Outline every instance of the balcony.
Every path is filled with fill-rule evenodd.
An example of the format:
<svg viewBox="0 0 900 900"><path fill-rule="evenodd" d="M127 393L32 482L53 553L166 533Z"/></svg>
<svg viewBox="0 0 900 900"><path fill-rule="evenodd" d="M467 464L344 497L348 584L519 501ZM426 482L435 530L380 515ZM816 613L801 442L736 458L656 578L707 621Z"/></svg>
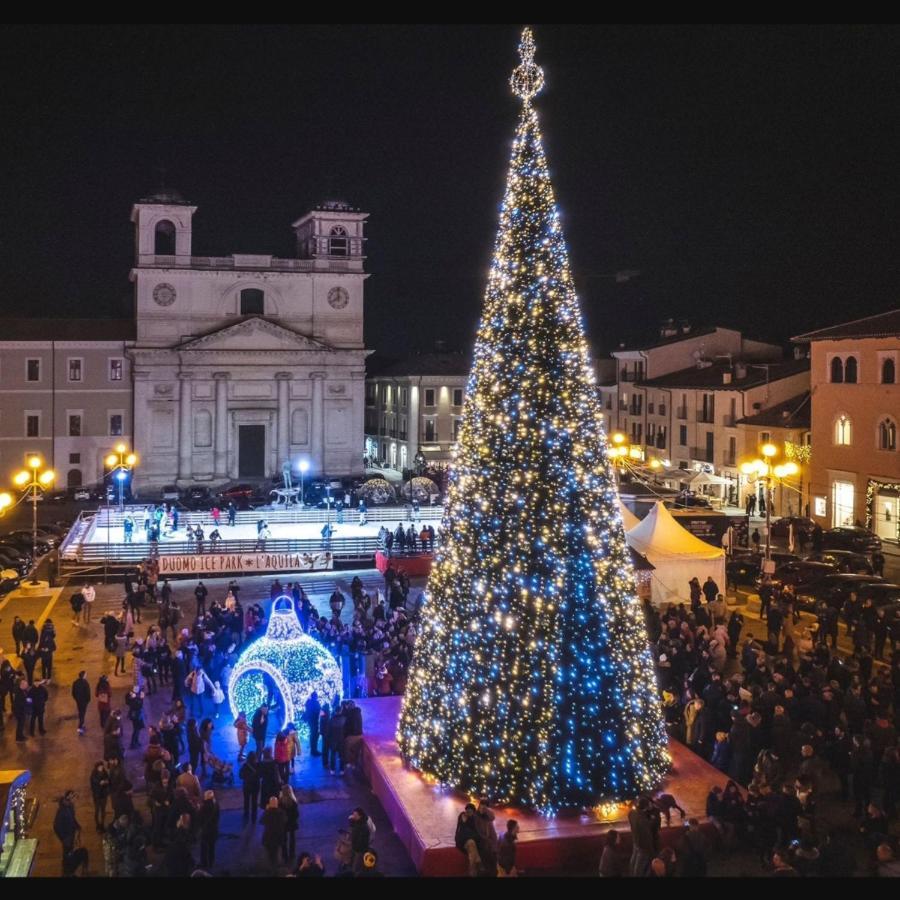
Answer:
<svg viewBox="0 0 900 900"><path fill-rule="evenodd" d="M652 402L648 402L647 408L648 414L654 414L655 412L655 404Z"/></svg>
<svg viewBox="0 0 900 900"><path fill-rule="evenodd" d="M624 369L620 370L620 382L634 382L643 380L643 372L631 371Z"/></svg>
<svg viewBox="0 0 900 900"><path fill-rule="evenodd" d="M676 418L682 420L687 420L687 408L682 406L676 408L675 413L676 411Z"/></svg>
<svg viewBox="0 0 900 900"><path fill-rule="evenodd" d="M656 449L666 450L667 446L667 440L665 434L657 435L655 445Z"/></svg>
<svg viewBox="0 0 900 900"><path fill-rule="evenodd" d="M628 408L628 403L624 400L620 400L619 403L619 410L625 412L627 412Z"/></svg>
<svg viewBox="0 0 900 900"><path fill-rule="evenodd" d="M698 423L709 424L714 424L715 422L714 410L705 410L699 409L696 414L696 420Z"/></svg>
<svg viewBox="0 0 900 900"><path fill-rule="evenodd" d="M630 408L628 411L630 415L634 416L638 416L642 415L642 404L631 404Z"/></svg>
<svg viewBox="0 0 900 900"><path fill-rule="evenodd" d="M723 423L724 427L735 427L736 417L732 415L725 415L723 418Z"/></svg>
<svg viewBox="0 0 900 900"><path fill-rule="evenodd" d="M723 451L722 460L722 465L728 467L736 467L736 454L728 451Z"/></svg>
<svg viewBox="0 0 900 900"><path fill-rule="evenodd" d="M658 406L658 415L665 416L667 411L665 403L659 403Z"/></svg>
<svg viewBox="0 0 900 900"><path fill-rule="evenodd" d="M693 447L691 450L691 458L698 461L710 463L714 463L714 455L713 451L705 447Z"/></svg>

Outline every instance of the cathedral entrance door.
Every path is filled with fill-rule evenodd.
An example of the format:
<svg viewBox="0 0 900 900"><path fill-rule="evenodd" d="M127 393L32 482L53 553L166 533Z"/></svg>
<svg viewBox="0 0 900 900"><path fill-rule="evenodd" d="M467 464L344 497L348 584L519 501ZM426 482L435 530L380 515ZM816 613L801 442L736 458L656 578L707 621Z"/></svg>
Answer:
<svg viewBox="0 0 900 900"><path fill-rule="evenodd" d="M265 478L265 459L266 427L262 425L239 425L239 478Z"/></svg>

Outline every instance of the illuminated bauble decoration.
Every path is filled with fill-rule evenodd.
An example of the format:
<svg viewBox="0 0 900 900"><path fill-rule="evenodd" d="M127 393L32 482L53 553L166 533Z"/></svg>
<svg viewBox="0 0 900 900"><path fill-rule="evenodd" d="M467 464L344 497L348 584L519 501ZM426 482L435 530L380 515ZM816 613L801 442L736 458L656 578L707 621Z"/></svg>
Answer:
<svg viewBox="0 0 900 900"><path fill-rule="evenodd" d="M241 655L233 670L228 686L229 703L234 716L243 711L249 719L262 704L266 703L271 690L265 676L269 677L278 691L284 708L284 722L300 725L306 702L314 690L322 703L330 702L343 692L341 671L334 658L327 649L304 632L297 617L291 598L283 595L274 600L265 636L252 643Z"/></svg>
<svg viewBox="0 0 900 900"><path fill-rule="evenodd" d="M536 49L532 32L530 28L526 27L523 32L519 47L519 54L522 62L514 71L511 77L510 83L513 93L517 96L528 102L544 87L544 76L542 68L534 63L534 58Z"/></svg>

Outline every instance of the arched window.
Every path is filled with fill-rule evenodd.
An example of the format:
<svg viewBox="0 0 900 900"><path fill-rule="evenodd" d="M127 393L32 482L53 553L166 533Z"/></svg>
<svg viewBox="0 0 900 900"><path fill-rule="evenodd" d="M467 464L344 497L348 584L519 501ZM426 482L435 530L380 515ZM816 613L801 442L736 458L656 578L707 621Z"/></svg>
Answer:
<svg viewBox="0 0 900 900"><path fill-rule="evenodd" d="M67 487L72 488L77 488L82 486L82 473L80 469L73 469L68 471L67 476Z"/></svg>
<svg viewBox="0 0 900 900"><path fill-rule="evenodd" d="M848 446L852 443L852 426L851 421L847 416L842 414L836 419L834 429L834 444Z"/></svg>
<svg viewBox="0 0 900 900"><path fill-rule="evenodd" d="M254 288L250 288L240 291L240 315L264 315L264 291Z"/></svg>
<svg viewBox="0 0 900 900"><path fill-rule="evenodd" d="M896 366L894 360L890 358L887 358L882 361L881 382L884 384L894 384L896 379Z"/></svg>
<svg viewBox="0 0 900 900"><path fill-rule="evenodd" d="M853 356L851 356L846 359L844 366L845 376L845 383L857 383L858 375L858 368L857 359Z"/></svg>
<svg viewBox="0 0 900 900"><path fill-rule="evenodd" d="M329 255L334 256L345 256L349 255L349 241L346 229L339 225L331 228L329 240Z"/></svg>
<svg viewBox="0 0 900 900"><path fill-rule="evenodd" d="M889 451L896 451L897 447L897 426L893 419L887 417L879 423L878 430L878 449Z"/></svg>
<svg viewBox="0 0 900 900"><path fill-rule="evenodd" d="M843 383L844 379L844 371L843 360L839 357L835 357L831 360L830 375L830 379L831 383Z"/></svg>
<svg viewBox="0 0 900 900"><path fill-rule="evenodd" d="M156 255L175 255L176 251L176 230L174 224L168 220L163 220L158 222L155 228L155 247L154 251Z"/></svg>

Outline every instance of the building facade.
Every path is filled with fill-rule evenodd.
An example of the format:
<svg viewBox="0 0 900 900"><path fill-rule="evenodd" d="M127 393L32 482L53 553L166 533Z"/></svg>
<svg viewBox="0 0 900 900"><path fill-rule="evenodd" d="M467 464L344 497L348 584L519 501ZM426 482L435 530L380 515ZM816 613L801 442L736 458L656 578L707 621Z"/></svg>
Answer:
<svg viewBox="0 0 900 900"><path fill-rule="evenodd" d="M812 515L824 528L859 523L870 527L884 540L897 541L900 536L900 458L897 441L900 418L900 387L897 380L900 363L900 309L812 332L794 338L800 345L809 345L811 362L813 454L811 464Z"/></svg>
<svg viewBox="0 0 900 900"><path fill-rule="evenodd" d="M133 321L113 324L36 320L4 324L0 418L0 465L17 468L27 452L40 451L72 484L102 481L104 455L120 440L133 446L140 459L131 487L137 495L151 496L166 484L220 486L235 480L264 481L305 460L310 475L356 475L363 471L365 362L363 331L364 225L367 215L339 202L314 209L293 224L298 249L295 259L256 254L204 257L192 255L193 207L174 191L163 191L135 204L132 213L136 242Z"/></svg>
<svg viewBox="0 0 900 900"><path fill-rule="evenodd" d="M88 320L18 319L4 321L0 343L0 470L7 485L11 474L22 467L28 457L37 453L57 474L57 486L79 487L101 482L104 472L104 459L114 445L123 441L130 444L132 437L132 401L131 370L128 349L134 336L134 324L128 320ZM47 339L52 334L60 339Z"/></svg>
<svg viewBox="0 0 900 900"><path fill-rule="evenodd" d="M608 379L598 387L609 433L619 430L645 463L655 459L665 468L707 472L728 479L730 502L738 504L749 488L739 470L744 448L737 422L801 393L809 387L809 363L802 359L783 360L783 351L776 345L750 340L735 330L717 326L698 329L666 322L656 340L612 352L616 364L615 380Z"/></svg>
<svg viewBox="0 0 900 900"><path fill-rule="evenodd" d="M449 462L460 429L470 366L469 359L460 353L434 352L413 355L403 359L383 359L376 356L370 359L366 384L366 411L365 415L366 455L371 459L398 471L414 468L417 454L427 464L445 464Z"/></svg>

